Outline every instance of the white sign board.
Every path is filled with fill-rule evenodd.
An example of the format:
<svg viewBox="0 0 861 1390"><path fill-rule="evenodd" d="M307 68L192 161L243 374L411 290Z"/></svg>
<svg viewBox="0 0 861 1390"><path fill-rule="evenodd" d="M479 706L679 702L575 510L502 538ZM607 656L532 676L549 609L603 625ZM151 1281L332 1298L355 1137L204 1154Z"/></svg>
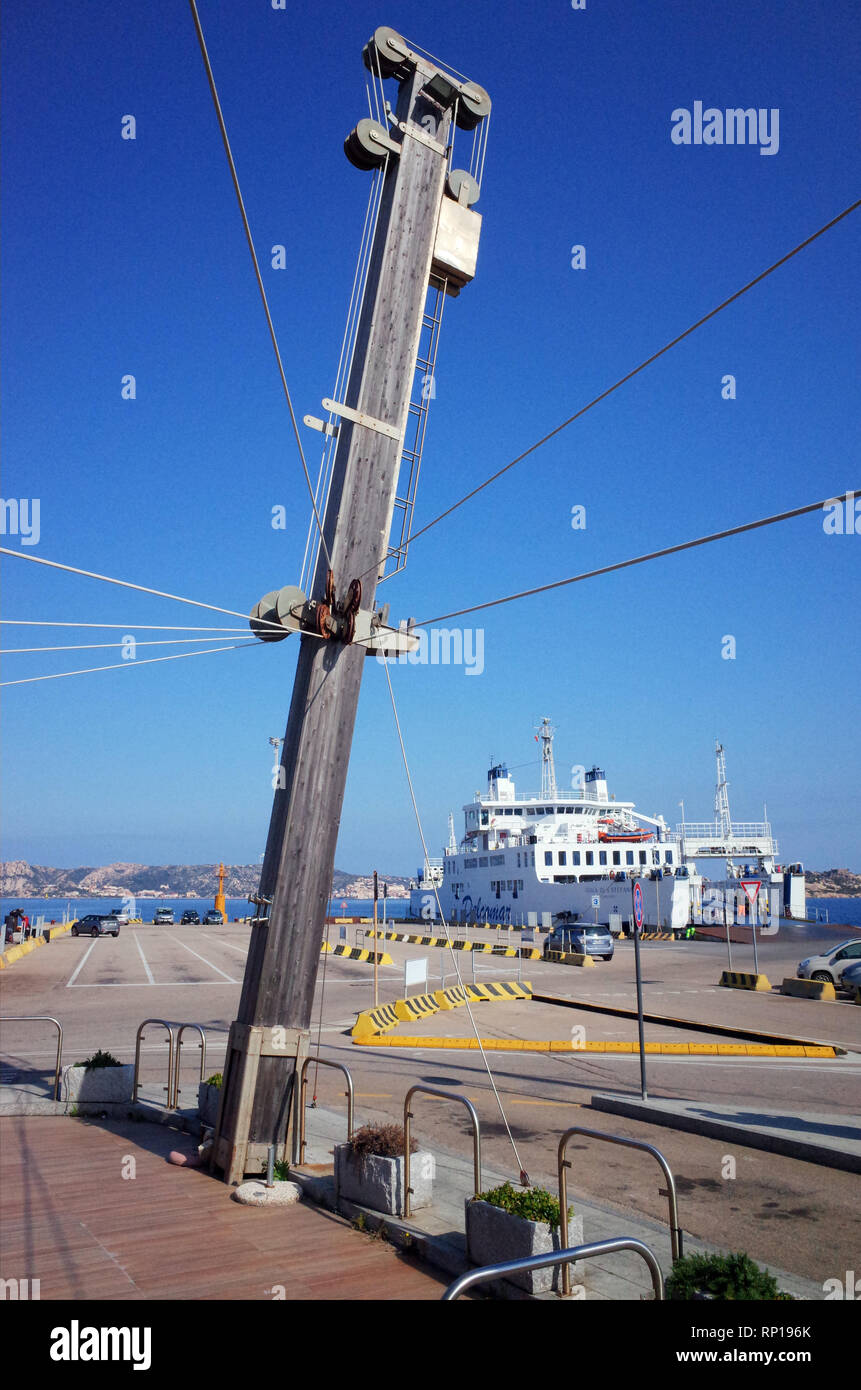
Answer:
<svg viewBox="0 0 861 1390"><path fill-rule="evenodd" d="M428 957L405 961L404 971L404 985L405 997L411 987L419 986L426 992L428 979Z"/></svg>
<svg viewBox="0 0 861 1390"><path fill-rule="evenodd" d="M600 905L600 898L598 894L593 894L591 898L591 906L594 908L598 908Z"/></svg>

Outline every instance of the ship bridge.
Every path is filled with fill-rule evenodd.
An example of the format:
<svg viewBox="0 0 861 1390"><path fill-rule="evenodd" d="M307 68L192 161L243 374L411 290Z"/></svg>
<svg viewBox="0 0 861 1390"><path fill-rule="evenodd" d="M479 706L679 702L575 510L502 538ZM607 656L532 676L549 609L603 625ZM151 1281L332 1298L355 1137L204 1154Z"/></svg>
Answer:
<svg viewBox="0 0 861 1390"><path fill-rule="evenodd" d="M762 860L772 860L777 855L778 846L768 822L734 822L727 828L715 822L681 824L675 828L682 844L684 860L715 858L727 859L755 857Z"/></svg>

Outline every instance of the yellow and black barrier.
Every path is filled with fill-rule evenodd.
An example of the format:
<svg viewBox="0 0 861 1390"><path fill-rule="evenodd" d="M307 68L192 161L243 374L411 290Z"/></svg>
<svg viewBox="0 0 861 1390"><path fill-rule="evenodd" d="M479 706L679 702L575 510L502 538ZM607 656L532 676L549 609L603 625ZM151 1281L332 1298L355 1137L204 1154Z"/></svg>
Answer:
<svg viewBox="0 0 861 1390"><path fill-rule="evenodd" d="M430 1016L440 1011L434 994L428 993L421 995L416 995L395 1001L394 1007L399 1020L415 1020Z"/></svg>
<svg viewBox="0 0 861 1390"><path fill-rule="evenodd" d="M572 953L565 953L552 951L548 951L543 958L556 964L583 967L593 967L595 963L593 958L590 954Z"/></svg>
<svg viewBox="0 0 861 1390"><path fill-rule="evenodd" d="M791 978L785 978L782 983L780 991L782 995L822 1001L834 1001L836 997L834 986L830 981L821 981Z"/></svg>
<svg viewBox="0 0 861 1390"><path fill-rule="evenodd" d="M375 952L371 950L343 945L337 945L329 948L331 953L342 958L385 965L390 965L394 963L392 957L384 952Z"/></svg>
<svg viewBox="0 0 861 1390"><path fill-rule="evenodd" d="M446 1011L465 1005L468 999L462 986L455 986L448 989L434 991L433 996L440 1010Z"/></svg>
<svg viewBox="0 0 861 1390"><path fill-rule="evenodd" d="M0 970L7 968L20 959L29 954L34 950L45 945L47 941L52 940L69 932L73 923L47 928L47 936L42 934L30 938L26 941L8 947L4 952L0 953Z"/></svg>
<svg viewBox="0 0 861 1390"><path fill-rule="evenodd" d="M354 1037L364 1037L370 1035L382 1033L395 1026L400 1021L393 1004L385 1004L358 1014L356 1021L351 1032Z"/></svg>
<svg viewBox="0 0 861 1390"><path fill-rule="evenodd" d="M464 989L471 1002L481 1002L532 999L532 986L530 982L503 981L489 984L465 983Z"/></svg>
<svg viewBox="0 0 861 1390"><path fill-rule="evenodd" d="M742 989L763 992L770 992L772 987L767 977L763 974L729 971L723 971L719 982L719 986L738 989Z"/></svg>
<svg viewBox="0 0 861 1390"><path fill-rule="evenodd" d="M402 1021L415 1020L433 1015L439 1011L463 1006L468 1002L506 1002L532 998L532 987L530 982L497 982L481 985L470 983L427 994L408 997L359 1013L351 1031L354 1041L374 1042L377 1036Z"/></svg>
<svg viewBox="0 0 861 1390"><path fill-rule="evenodd" d="M386 932L372 931L366 934L369 938L375 937L405 943L433 947L454 949L511 958L541 959L541 950L531 947L509 947L489 942L477 942L456 938L425 936L388 931Z"/></svg>

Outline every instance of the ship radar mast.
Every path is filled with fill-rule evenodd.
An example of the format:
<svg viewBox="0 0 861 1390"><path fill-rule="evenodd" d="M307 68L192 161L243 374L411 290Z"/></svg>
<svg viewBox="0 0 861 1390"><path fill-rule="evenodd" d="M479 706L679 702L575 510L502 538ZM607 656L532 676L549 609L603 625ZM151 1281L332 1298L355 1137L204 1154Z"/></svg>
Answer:
<svg viewBox="0 0 861 1390"><path fill-rule="evenodd" d="M458 848L455 830L454 816L453 812L449 812L448 820L449 828L449 840L448 847L451 853L456 853Z"/></svg>
<svg viewBox="0 0 861 1390"><path fill-rule="evenodd" d="M542 743L542 767L541 798L554 799L558 796L552 747L555 730L548 717L544 717L535 737Z"/></svg>
<svg viewBox="0 0 861 1390"><path fill-rule="evenodd" d="M715 794L715 819L723 842L728 843L732 836L732 825L728 797L728 784L726 776L725 753L724 746L716 741L716 756L717 778Z"/></svg>

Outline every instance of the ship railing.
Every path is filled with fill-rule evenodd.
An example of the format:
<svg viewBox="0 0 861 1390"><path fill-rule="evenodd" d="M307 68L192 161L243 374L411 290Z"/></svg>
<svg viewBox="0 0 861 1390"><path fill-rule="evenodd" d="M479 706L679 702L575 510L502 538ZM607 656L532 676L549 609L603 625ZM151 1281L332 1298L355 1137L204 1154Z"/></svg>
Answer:
<svg viewBox="0 0 861 1390"><path fill-rule="evenodd" d="M771 826L768 822L756 823L732 822L729 836L725 836L721 827L714 823L699 823L688 822L676 825L676 834L683 835L687 839L694 838L698 839L707 838L716 843L730 842L741 837L751 837L770 840L772 836Z"/></svg>

